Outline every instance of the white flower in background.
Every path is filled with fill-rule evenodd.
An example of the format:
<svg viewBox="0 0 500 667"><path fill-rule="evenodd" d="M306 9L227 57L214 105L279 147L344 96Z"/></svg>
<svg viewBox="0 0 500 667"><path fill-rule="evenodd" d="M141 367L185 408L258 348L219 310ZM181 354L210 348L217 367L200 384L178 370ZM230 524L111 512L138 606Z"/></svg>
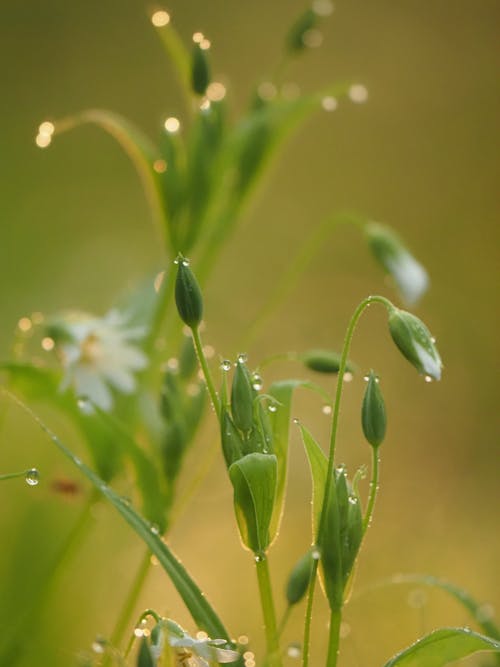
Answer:
<svg viewBox="0 0 500 667"><path fill-rule="evenodd" d="M62 380L61 391L72 386L77 396L87 397L103 410L110 410L113 405L112 389L125 394L133 393L136 387L135 373L145 368L148 362L147 357L135 342L145 335L145 327L127 327L126 318L115 309L100 318L84 313L73 313L55 322L51 328L51 334L55 341L56 348L65 372Z"/></svg>
<svg viewBox="0 0 500 667"><path fill-rule="evenodd" d="M188 634L176 623L170 619L166 619L166 624L169 644L174 650L177 658L184 667L209 667L215 663L220 664L224 664L233 663L241 657L238 652L230 649L220 648L228 643L223 639L216 639L212 640L207 637L200 639L193 638Z"/></svg>

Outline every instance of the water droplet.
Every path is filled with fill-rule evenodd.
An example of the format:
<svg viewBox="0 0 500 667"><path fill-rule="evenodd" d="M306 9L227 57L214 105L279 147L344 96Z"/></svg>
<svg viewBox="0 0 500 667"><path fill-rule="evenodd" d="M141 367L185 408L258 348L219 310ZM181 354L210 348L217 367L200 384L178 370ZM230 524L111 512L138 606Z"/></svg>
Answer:
<svg viewBox="0 0 500 667"><path fill-rule="evenodd" d="M322 406L322 413L326 415L331 415L332 413L332 406L328 404L326 404Z"/></svg>
<svg viewBox="0 0 500 667"><path fill-rule="evenodd" d="M159 527L155 524L154 524L150 526L150 530L152 534L157 535L159 535L160 532Z"/></svg>
<svg viewBox="0 0 500 667"><path fill-rule="evenodd" d="M22 317L18 322L18 327L24 334L32 329L32 320L28 317Z"/></svg>
<svg viewBox="0 0 500 667"><path fill-rule="evenodd" d="M346 472L346 465L343 463L336 467L336 473L339 475L345 474Z"/></svg>
<svg viewBox="0 0 500 667"><path fill-rule="evenodd" d="M252 376L252 381L251 379L253 389L257 391L260 391L263 387L263 382L262 378L258 373L254 373Z"/></svg>
<svg viewBox="0 0 500 667"><path fill-rule="evenodd" d="M278 408L277 407L275 404L270 404L268 407L268 411L272 413L276 413Z"/></svg>
<svg viewBox="0 0 500 667"><path fill-rule="evenodd" d="M80 466L81 464L82 466L82 460L80 458L76 457L73 458L73 459L76 465Z"/></svg>
<svg viewBox="0 0 500 667"><path fill-rule="evenodd" d="M363 378L364 381L367 382L369 381L370 377L369 375L364 375Z"/></svg>
<svg viewBox="0 0 500 667"><path fill-rule="evenodd" d="M92 644L92 649L95 653L99 654L103 654L105 652L106 644L107 643L105 639L101 637L97 637Z"/></svg>
<svg viewBox="0 0 500 667"><path fill-rule="evenodd" d="M313 560L319 560L321 556L320 551L316 548L314 548L311 553L311 556Z"/></svg>
<svg viewBox="0 0 500 667"><path fill-rule="evenodd" d="M153 170L157 173L161 174L166 172L167 168L167 162L162 159L158 159L153 162Z"/></svg>
<svg viewBox="0 0 500 667"><path fill-rule="evenodd" d="M44 337L41 342L41 346L44 351L51 351L53 350L55 346L55 342L53 338L49 337Z"/></svg>
<svg viewBox="0 0 500 667"><path fill-rule="evenodd" d="M265 560L265 556L261 554L256 554L254 558L255 562L258 563L262 562Z"/></svg>
<svg viewBox="0 0 500 667"><path fill-rule="evenodd" d="M177 133L180 129L180 122L178 118L174 117L170 117L165 120L164 125L165 130L169 133L173 134Z"/></svg>
<svg viewBox="0 0 500 667"><path fill-rule="evenodd" d="M82 397L77 399L77 405L81 412L85 414L92 414L94 410L92 405L88 398L84 397Z"/></svg>
<svg viewBox="0 0 500 667"><path fill-rule="evenodd" d="M232 367L232 362L226 359L222 361L220 365L221 370L226 371L224 372L230 371Z"/></svg>
<svg viewBox="0 0 500 667"><path fill-rule="evenodd" d="M40 476L39 471L35 468L33 468L26 471L25 475L25 479L26 483L30 486L34 486L38 485L40 480Z"/></svg>
<svg viewBox="0 0 500 667"><path fill-rule="evenodd" d="M142 638L144 635L144 631L142 628L138 627L137 626L134 630L134 636L137 638Z"/></svg>
<svg viewBox="0 0 500 667"><path fill-rule="evenodd" d="M321 103L322 107L325 111L331 112L337 109L338 105L338 102L336 98L332 96L327 96L323 98Z"/></svg>
<svg viewBox="0 0 500 667"><path fill-rule="evenodd" d="M182 266L187 267L190 265L190 260L187 258L183 258L182 261Z"/></svg>
<svg viewBox="0 0 500 667"><path fill-rule="evenodd" d="M246 353L240 353L237 355L237 359L238 363L242 364L246 363L248 358Z"/></svg>
<svg viewBox="0 0 500 667"><path fill-rule="evenodd" d="M462 628L464 632L468 633L472 632L471 628L469 626L465 626Z"/></svg>
<svg viewBox="0 0 500 667"><path fill-rule="evenodd" d="M432 336L431 337L431 342L434 344L436 344L436 338Z"/></svg>
<svg viewBox="0 0 500 667"><path fill-rule="evenodd" d="M363 103L367 101L368 97L368 90L364 85L360 84L354 84L349 88L348 95L352 102L357 103Z"/></svg>
<svg viewBox="0 0 500 667"><path fill-rule="evenodd" d="M208 85L207 91L207 97L212 101L220 101L225 97L226 93L226 88L222 83L218 82L213 82Z"/></svg>
<svg viewBox="0 0 500 667"><path fill-rule="evenodd" d="M351 494L348 498L348 502L352 505L356 505L358 502L358 500L356 496L352 495Z"/></svg>
<svg viewBox="0 0 500 667"><path fill-rule="evenodd" d="M258 94L263 100L268 101L273 99L277 95L277 91L276 87L273 83L269 82L262 82L258 87Z"/></svg>
<svg viewBox="0 0 500 667"><path fill-rule="evenodd" d="M237 639L237 643L241 645L246 645L249 643L249 639L248 636L244 635L240 635Z"/></svg>
<svg viewBox="0 0 500 667"><path fill-rule="evenodd" d="M343 381L347 383L351 382L353 379L353 374L349 371L348 371L344 373L343 377Z"/></svg>
<svg viewBox="0 0 500 667"><path fill-rule="evenodd" d="M304 33L302 37L302 41L305 46L309 48L317 48L322 45L323 39L323 34L317 29L313 28L308 30Z"/></svg>
<svg viewBox="0 0 500 667"><path fill-rule="evenodd" d="M162 10L158 10L152 14L151 19L152 24L156 27L163 27L167 25L170 21L170 16L166 11Z"/></svg>
<svg viewBox="0 0 500 667"><path fill-rule="evenodd" d="M293 418L293 420L292 420L294 424L298 425L300 422L298 418Z"/></svg>
<svg viewBox="0 0 500 667"><path fill-rule="evenodd" d="M287 648L287 653L288 657L298 659L296 658L300 658L301 654L301 648L299 644L295 643L291 643Z"/></svg>
<svg viewBox="0 0 500 667"><path fill-rule="evenodd" d="M430 375L425 375L424 379L426 383L432 383L433 379Z"/></svg>
<svg viewBox="0 0 500 667"><path fill-rule="evenodd" d="M334 7L330 0L314 0L312 7L314 12L319 16L325 17L331 15L334 9Z"/></svg>

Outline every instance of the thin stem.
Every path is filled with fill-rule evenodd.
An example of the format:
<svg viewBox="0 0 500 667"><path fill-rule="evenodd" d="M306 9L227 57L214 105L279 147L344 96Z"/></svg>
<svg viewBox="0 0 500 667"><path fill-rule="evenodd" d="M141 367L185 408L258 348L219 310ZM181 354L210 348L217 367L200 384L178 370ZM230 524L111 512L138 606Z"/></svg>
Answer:
<svg viewBox="0 0 500 667"><path fill-rule="evenodd" d="M24 477L30 472L28 471L22 471L20 472L12 473L8 473L0 475L0 481L17 478Z"/></svg>
<svg viewBox="0 0 500 667"><path fill-rule="evenodd" d="M194 328L192 331L193 340L195 348L207 387L211 400L213 406L218 419L220 415L220 402L216 392L215 388L205 355L203 351L203 348L198 328Z"/></svg>
<svg viewBox="0 0 500 667"><path fill-rule="evenodd" d="M331 610L330 620L329 637L328 652L326 666L329 667L336 667L339 651L340 629L342 614L341 609Z"/></svg>
<svg viewBox="0 0 500 667"><path fill-rule="evenodd" d="M314 559L311 570L311 576L309 584L307 604L304 627L303 654L302 667L308 667L309 663L309 656L310 636L313 605L318 565L318 559Z"/></svg>
<svg viewBox="0 0 500 667"><path fill-rule="evenodd" d="M372 478L370 484L370 492L365 515L363 521L363 536L364 536L371 522L375 503L378 490L380 458L378 452L378 447L372 447Z"/></svg>
<svg viewBox="0 0 500 667"><path fill-rule="evenodd" d="M130 619L149 571L151 564L151 555L148 549L142 559L134 579L131 589L130 589L111 636L111 644L117 648L122 641Z"/></svg>
<svg viewBox="0 0 500 667"><path fill-rule="evenodd" d="M264 554L260 554L255 557L256 568L265 630L267 650L267 664L271 667L281 667L282 662L280 654L277 625L268 564L267 556Z"/></svg>
<svg viewBox="0 0 500 667"><path fill-rule="evenodd" d="M290 616L292 608L292 605L289 604L286 608L281 619L281 620L278 625L278 637L282 637L281 636L285 628Z"/></svg>

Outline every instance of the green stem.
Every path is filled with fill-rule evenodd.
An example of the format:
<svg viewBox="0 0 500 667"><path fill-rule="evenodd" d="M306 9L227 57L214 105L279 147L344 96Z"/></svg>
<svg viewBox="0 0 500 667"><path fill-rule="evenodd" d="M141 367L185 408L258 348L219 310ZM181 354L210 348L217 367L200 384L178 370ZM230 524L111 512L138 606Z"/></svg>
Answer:
<svg viewBox="0 0 500 667"><path fill-rule="evenodd" d="M212 403L218 419L220 415L220 402L216 392L215 388L205 355L204 354L201 339L198 328L194 328L192 331L193 340L195 348L207 387Z"/></svg>
<svg viewBox="0 0 500 667"><path fill-rule="evenodd" d="M309 584L307 604L304 628L303 651L302 667L308 667L309 663L309 656L310 636L312 617L312 613L315 589L317 572L319 563L318 559L314 559L311 570L311 576Z"/></svg>
<svg viewBox="0 0 500 667"><path fill-rule="evenodd" d="M336 667L339 651L340 629L342 614L342 609L331 610L330 620L329 637L328 651L326 667Z"/></svg>
<svg viewBox="0 0 500 667"><path fill-rule="evenodd" d="M282 662L280 654L277 625L267 557L265 554L258 554L255 558L256 568L265 630L267 650L267 664L271 667L281 667Z"/></svg>
<svg viewBox="0 0 500 667"><path fill-rule="evenodd" d="M116 647L120 645L126 630L147 576L151 565L151 555L149 550L146 550L135 576L132 586L127 596L111 636L111 644Z"/></svg>
<svg viewBox="0 0 500 667"><path fill-rule="evenodd" d="M291 605L288 605L285 610L281 619L281 620L278 625L278 637L282 637L281 636L284 630L289 619L291 613L292 607Z"/></svg>
<svg viewBox="0 0 500 667"><path fill-rule="evenodd" d="M20 471L22 472L10 473L0 475L0 481L17 478L24 477L26 476L29 471Z"/></svg>
<svg viewBox="0 0 500 667"><path fill-rule="evenodd" d="M364 536L371 522L378 489L379 475L379 467L380 459L378 453L378 447L372 447L372 479L370 483L370 492L366 512L363 521L363 536Z"/></svg>

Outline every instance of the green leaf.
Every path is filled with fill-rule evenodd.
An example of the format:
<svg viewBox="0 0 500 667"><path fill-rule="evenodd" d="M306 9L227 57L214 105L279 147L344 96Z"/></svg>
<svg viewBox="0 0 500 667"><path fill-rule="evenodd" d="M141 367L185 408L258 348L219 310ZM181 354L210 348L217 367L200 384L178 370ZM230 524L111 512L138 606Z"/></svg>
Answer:
<svg viewBox="0 0 500 667"><path fill-rule="evenodd" d="M195 43L193 47L191 58L191 83L193 91L200 96L204 95L210 82L210 69L206 49L202 49L200 44Z"/></svg>
<svg viewBox="0 0 500 667"><path fill-rule="evenodd" d="M479 651L500 651L500 642L488 637L474 632L466 628L442 628L430 633L396 655L387 662L383 667L443 667L453 661L458 660Z"/></svg>
<svg viewBox="0 0 500 667"><path fill-rule="evenodd" d="M155 667L156 663L152 656L147 639L144 636L141 641L137 659L137 667Z"/></svg>
<svg viewBox="0 0 500 667"><path fill-rule="evenodd" d="M269 530L275 502L277 475L277 459L275 455L255 452L247 455L236 461L229 467L229 474L234 490L234 506L241 537L243 544L256 554L264 553L270 542Z"/></svg>
<svg viewBox="0 0 500 667"><path fill-rule="evenodd" d="M145 520L128 502L121 497L66 447L56 434L52 432L34 412L13 395L3 389L3 392L23 409L49 437L53 443L109 501L127 522L157 558L183 600L196 625L207 632L212 637L223 638L229 641L229 636L222 623L204 595L180 562L160 537L158 529Z"/></svg>
<svg viewBox="0 0 500 667"><path fill-rule="evenodd" d="M167 54L171 59L183 91L187 99L188 103L191 103L191 80L190 55L182 40L173 26L170 17L165 24L159 26L155 25L157 33L161 40Z"/></svg>
<svg viewBox="0 0 500 667"><path fill-rule="evenodd" d="M316 536L319 526L326 484L328 465L328 460L321 447L308 430L304 426L300 425L300 429L303 442L310 467L313 486L313 500L312 504L313 516L313 534Z"/></svg>

